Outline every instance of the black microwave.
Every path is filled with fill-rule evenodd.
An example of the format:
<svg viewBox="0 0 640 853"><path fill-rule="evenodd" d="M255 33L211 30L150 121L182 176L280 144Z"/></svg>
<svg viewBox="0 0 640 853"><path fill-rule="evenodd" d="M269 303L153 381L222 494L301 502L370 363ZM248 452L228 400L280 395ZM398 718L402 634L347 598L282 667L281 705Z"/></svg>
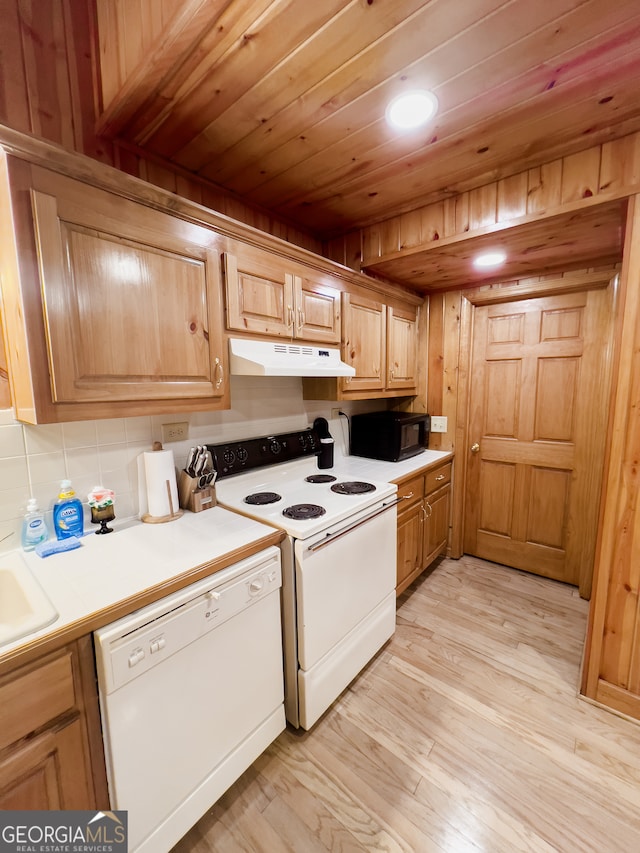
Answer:
<svg viewBox="0 0 640 853"><path fill-rule="evenodd" d="M351 419L351 455L396 462L417 455L428 447L430 427L430 415L390 411L381 411L369 413L353 415Z"/></svg>

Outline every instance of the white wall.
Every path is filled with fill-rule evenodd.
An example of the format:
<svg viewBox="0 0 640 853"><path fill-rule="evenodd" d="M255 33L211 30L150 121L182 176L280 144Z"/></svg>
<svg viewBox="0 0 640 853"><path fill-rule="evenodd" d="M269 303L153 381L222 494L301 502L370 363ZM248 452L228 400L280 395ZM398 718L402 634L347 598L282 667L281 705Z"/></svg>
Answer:
<svg viewBox="0 0 640 853"><path fill-rule="evenodd" d="M150 448L154 440L161 440L161 424L189 420L189 440L164 445L173 450L177 468L183 467L188 450L193 444L221 442L306 428L320 415L329 419L332 408L340 407L343 412L370 411L385 407L379 400L360 403L333 403L302 400L302 380L297 378L270 378L237 376L231 378L231 409L223 412L202 412L189 415L124 418L37 426L24 425L15 421L10 410L0 410L0 552L18 548L21 522L29 496L37 498L41 509L49 511L47 519L51 523L50 510L62 479L69 477L88 514L87 494L96 484L115 490L115 514L119 520L138 516L137 456ZM336 441L340 440L342 431L338 428L331 431Z"/></svg>

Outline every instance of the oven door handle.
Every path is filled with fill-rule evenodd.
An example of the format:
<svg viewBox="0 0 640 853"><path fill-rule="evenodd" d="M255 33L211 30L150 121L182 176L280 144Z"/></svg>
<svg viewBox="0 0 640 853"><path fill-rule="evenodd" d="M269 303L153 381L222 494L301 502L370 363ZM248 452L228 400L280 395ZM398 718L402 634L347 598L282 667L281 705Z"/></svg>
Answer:
<svg viewBox="0 0 640 853"><path fill-rule="evenodd" d="M313 552L320 550L345 535L351 532L366 523L386 512L405 499L401 497L384 506L378 510L363 518L355 522L346 528L332 535L327 536L327 538L308 547L308 551Z"/></svg>

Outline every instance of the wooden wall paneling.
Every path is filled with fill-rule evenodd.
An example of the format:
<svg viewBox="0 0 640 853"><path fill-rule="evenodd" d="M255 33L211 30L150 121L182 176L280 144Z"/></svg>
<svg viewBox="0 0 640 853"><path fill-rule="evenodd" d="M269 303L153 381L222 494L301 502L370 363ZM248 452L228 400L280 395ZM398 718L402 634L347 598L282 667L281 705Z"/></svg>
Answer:
<svg viewBox="0 0 640 853"><path fill-rule="evenodd" d="M70 85L70 58L65 30L63 0L53 0L44 4L36 0L21 0L20 7L23 23L22 30L24 66L29 102L31 132L74 151L76 145L72 119L73 112Z"/></svg>
<svg viewBox="0 0 640 853"><path fill-rule="evenodd" d="M456 422L458 418L459 394L459 382L462 298L459 290L445 294L444 309L443 386L442 415L449 417L447 434L443 434L442 450L454 450L456 446Z"/></svg>
<svg viewBox="0 0 640 853"><path fill-rule="evenodd" d="M469 378L471 367L471 350L473 319L473 306L463 293L458 293L456 300L456 304L459 321L456 334L449 345L451 349L456 348L457 362L457 381L455 407L450 406L451 418L449 429L453 431L453 444L456 454L454 473L454 483L451 514L450 556L457 558L463 555L463 542L465 507L467 498L466 475L466 464L468 451L467 434L467 424L469 416Z"/></svg>
<svg viewBox="0 0 640 853"><path fill-rule="evenodd" d="M633 709L640 717L640 704L631 692L640 693L640 657L638 653L640 616L638 609L640 586L640 545L637 532L640 527L640 506L637 501L640 479L637 460L640 456L640 432L637 427L637 413L640 408L640 196L630 199L621 279L622 293L620 311L621 325L616 335L617 351L614 360L614 393L608 439L609 455L605 484L601 533L597 548L594 584L583 673L583 693L629 714Z"/></svg>
<svg viewBox="0 0 640 853"><path fill-rule="evenodd" d="M562 179L561 204L567 204L571 202L597 195L599 190L601 147L597 146L570 156L563 158Z"/></svg>
<svg viewBox="0 0 640 853"><path fill-rule="evenodd" d="M362 229L362 242L363 264L369 263L376 259L381 257L381 251L380 228L378 223Z"/></svg>
<svg viewBox="0 0 640 853"><path fill-rule="evenodd" d="M179 0L98 0L96 7L100 37L99 44L101 65L104 69L102 76L102 98L105 109L110 107L135 72L143 59L147 59L152 54L157 41L180 6Z"/></svg>
<svg viewBox="0 0 640 853"><path fill-rule="evenodd" d="M196 203L202 204L202 186L200 182L196 180L191 179L179 174L176 177L176 191L179 196L190 200Z"/></svg>
<svg viewBox="0 0 640 853"><path fill-rule="evenodd" d="M635 133L603 145L600 172L600 181L599 190L603 192L621 189L628 186L640 183L640 133Z"/></svg>
<svg viewBox="0 0 640 853"><path fill-rule="evenodd" d="M428 271L422 278L410 272L420 269L421 259L416 255L422 246L425 252L445 253L445 247L438 245L443 239L468 237L481 238L485 234L493 241L509 240L511 245L515 233L493 225L523 226L539 232L531 235L537 252L544 245L551 251L549 240L558 238L565 227L573 228L573 253L584 253L578 260L581 269L590 262L608 262L619 249L609 245L614 233L619 234L619 225L605 235L605 216L615 213L614 202L628 193L637 192L640 181L640 133L634 133L618 140L591 148L456 195L448 199L418 208L422 221L422 242L416 246L415 220L413 214L404 214L363 230L363 266L392 279L412 281L418 289L431 289ZM380 236L394 234L392 221L400 221L401 247L393 256L393 240ZM544 216L567 216L565 224L549 228ZM426 271L429 257L436 264L435 256L425 254L422 263ZM595 201L604 194L598 210L591 210ZM403 234L403 223L410 223L411 233ZM456 283L442 276L440 286ZM558 266L555 259L549 258L548 269ZM513 278L521 278L525 270L515 270ZM549 272L555 279L559 272ZM385 250L390 256L385 261Z"/></svg>
<svg viewBox="0 0 640 853"><path fill-rule="evenodd" d="M551 208L557 207L561 202L562 160L555 160L528 171L527 207L525 211L529 214L541 213Z"/></svg>
<svg viewBox="0 0 640 853"><path fill-rule="evenodd" d="M469 230L474 230L489 225L493 225L497 220L497 182L493 182L469 191Z"/></svg>
<svg viewBox="0 0 640 853"><path fill-rule="evenodd" d="M497 210L496 221L502 221L526 215L527 209L528 173L523 172L513 176L499 180L497 188Z"/></svg>
<svg viewBox="0 0 640 853"><path fill-rule="evenodd" d="M383 255L398 251L401 247L400 243L401 223L401 217L388 220L379 224L378 231L379 229L380 250Z"/></svg>
<svg viewBox="0 0 640 853"><path fill-rule="evenodd" d="M351 269L360 272L362 263L362 232L358 229L324 242L322 248L322 252L323 256L328 258Z"/></svg>
<svg viewBox="0 0 640 853"><path fill-rule="evenodd" d="M0 30L0 55L2 59L2 72L0 76L0 121L24 132L29 132L31 128L29 112L29 101L24 69L21 28L21 18L17 0L0 0L0 19L2 23Z"/></svg>
<svg viewBox="0 0 640 853"><path fill-rule="evenodd" d="M113 165L114 159L113 142L98 137L96 131L96 117L98 113L100 100L99 85L99 71L96 54L97 48L97 27L95 17L95 8L92 3L75 0L63 0L63 9L65 26L71 98L73 130L76 150L102 162Z"/></svg>
<svg viewBox="0 0 640 853"><path fill-rule="evenodd" d="M445 221L445 202L440 202L426 206L420 210L422 243L425 243L438 240L446 236L447 232ZM403 246L405 243L404 234L403 236Z"/></svg>
<svg viewBox="0 0 640 853"><path fill-rule="evenodd" d="M362 244L360 230L348 232L344 239L344 256L343 261L338 261L353 270L360 271L362 262Z"/></svg>
<svg viewBox="0 0 640 853"><path fill-rule="evenodd" d="M456 225L456 213L457 209L456 198L448 198L444 200L444 236L449 237L455 233Z"/></svg>
<svg viewBox="0 0 640 853"><path fill-rule="evenodd" d="M428 307L427 368L427 406L426 411L434 415L440 415L443 403L444 369L444 293L439 293L428 296ZM442 433L430 433L429 449L440 450L442 443Z"/></svg>
<svg viewBox="0 0 640 853"><path fill-rule="evenodd" d="M151 160L146 162L146 180L161 188L173 193L177 193L177 176L175 172Z"/></svg>
<svg viewBox="0 0 640 853"><path fill-rule="evenodd" d="M591 290L587 297L594 310L586 312L587 321L592 324L584 330L585 348L583 356L585 371L584 383L576 414L576 468L582 472L582 482L574 484L578 491L577 512L582 524L588 524L591 529L598 528L600 499L605 465L590 464L593 459L604 460L611 381L614 341L614 320L619 289L617 276L613 276L609 286L603 290ZM579 589L581 597L587 599L591 597L596 542L594 536L582 536L582 549L579 572ZM583 459L585 447L590 455ZM592 355L597 352L595 364ZM583 435L586 430L590 436Z"/></svg>
<svg viewBox="0 0 640 853"><path fill-rule="evenodd" d="M453 201L454 205L454 234L460 234L468 232L470 228L469 193L464 192L455 196Z"/></svg>
<svg viewBox="0 0 640 853"><path fill-rule="evenodd" d="M122 48L121 40L117 37L119 29L119 15L122 4L114 2L109 3L99 2L95 4L98 26L98 45L99 61L101 72L101 98L103 105L108 105L113 99L122 86L123 80L123 61L120 55Z"/></svg>
<svg viewBox="0 0 640 853"><path fill-rule="evenodd" d="M402 249L407 247L419 245L434 238L429 238L427 234L422 234L422 222L421 211L418 209L400 216L399 225L399 231L398 248Z"/></svg>

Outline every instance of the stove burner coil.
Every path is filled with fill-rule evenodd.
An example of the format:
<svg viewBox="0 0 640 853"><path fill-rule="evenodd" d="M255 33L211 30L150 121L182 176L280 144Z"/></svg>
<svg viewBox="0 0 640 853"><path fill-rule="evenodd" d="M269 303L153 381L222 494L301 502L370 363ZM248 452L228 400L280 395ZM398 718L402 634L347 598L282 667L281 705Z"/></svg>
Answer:
<svg viewBox="0 0 640 853"><path fill-rule="evenodd" d="M321 506L314 504L296 504L284 509L282 513L287 518L298 520L304 520L317 518L325 514L326 510Z"/></svg>
<svg viewBox="0 0 640 853"><path fill-rule="evenodd" d="M375 491L376 487L372 484L359 481L349 481L338 483L330 487L332 491L339 494L352 495L364 494L370 492Z"/></svg>
<svg viewBox="0 0 640 853"><path fill-rule="evenodd" d="M311 475L305 478L305 481L311 483L316 484L320 483L321 484L326 483L333 482L337 479L335 476L326 474L318 474L316 475Z"/></svg>
<svg viewBox="0 0 640 853"><path fill-rule="evenodd" d="M243 499L245 503L253 505L268 505L277 502L282 499L280 495L274 492L258 492L247 496Z"/></svg>

